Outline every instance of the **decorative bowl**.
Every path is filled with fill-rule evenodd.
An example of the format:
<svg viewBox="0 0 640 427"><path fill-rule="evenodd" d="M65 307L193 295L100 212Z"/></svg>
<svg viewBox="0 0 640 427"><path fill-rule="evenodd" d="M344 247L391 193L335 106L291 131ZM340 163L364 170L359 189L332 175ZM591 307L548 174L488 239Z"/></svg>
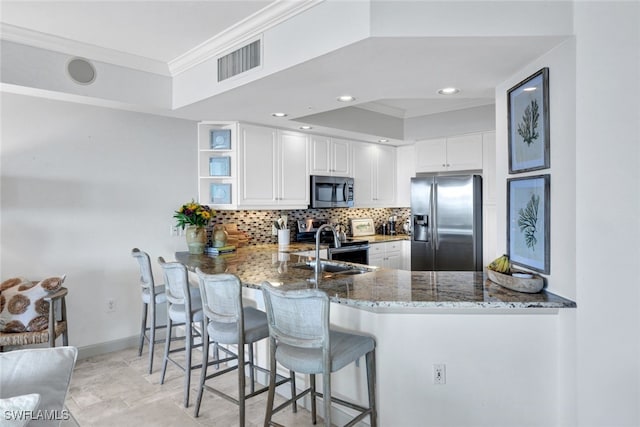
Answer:
<svg viewBox="0 0 640 427"><path fill-rule="evenodd" d="M525 293L536 293L541 291L544 286L544 279L540 276L534 275L530 278L525 278L515 277L512 275L500 273L489 269L487 269L487 275L490 280L508 289ZM522 274L528 274L530 273L518 272Z"/></svg>

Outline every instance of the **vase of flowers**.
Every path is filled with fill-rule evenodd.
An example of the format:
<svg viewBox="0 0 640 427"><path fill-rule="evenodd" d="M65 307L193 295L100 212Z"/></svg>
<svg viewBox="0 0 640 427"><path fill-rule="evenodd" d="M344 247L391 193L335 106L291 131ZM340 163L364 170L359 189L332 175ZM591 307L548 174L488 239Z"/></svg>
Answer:
<svg viewBox="0 0 640 427"><path fill-rule="evenodd" d="M209 206L201 205L193 200L181 206L175 213L173 217L177 222L177 226L186 229L186 240L190 254L203 254L205 249L207 239L206 236L206 227L214 215L215 217L215 212L211 210Z"/></svg>

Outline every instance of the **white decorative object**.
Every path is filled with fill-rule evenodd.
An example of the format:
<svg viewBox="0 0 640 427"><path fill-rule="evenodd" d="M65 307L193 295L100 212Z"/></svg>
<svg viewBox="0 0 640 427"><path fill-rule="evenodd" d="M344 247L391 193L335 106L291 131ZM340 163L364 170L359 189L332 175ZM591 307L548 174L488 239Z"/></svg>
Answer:
<svg viewBox="0 0 640 427"><path fill-rule="evenodd" d="M290 242L290 230L288 229L279 229L278 232L278 242L279 246L288 246Z"/></svg>

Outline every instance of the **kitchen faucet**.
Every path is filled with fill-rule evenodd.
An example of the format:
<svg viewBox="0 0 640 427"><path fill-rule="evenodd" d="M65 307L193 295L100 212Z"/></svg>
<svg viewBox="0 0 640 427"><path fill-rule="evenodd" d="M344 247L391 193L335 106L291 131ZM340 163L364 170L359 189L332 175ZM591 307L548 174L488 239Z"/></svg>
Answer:
<svg viewBox="0 0 640 427"><path fill-rule="evenodd" d="M328 224L322 224L317 230L316 235L315 258L314 279L315 285L317 288L319 281L322 268L320 260L320 239L322 230L326 228L330 229L332 231L334 239L334 244L336 248L341 247L341 243L337 233L335 229L332 225Z"/></svg>

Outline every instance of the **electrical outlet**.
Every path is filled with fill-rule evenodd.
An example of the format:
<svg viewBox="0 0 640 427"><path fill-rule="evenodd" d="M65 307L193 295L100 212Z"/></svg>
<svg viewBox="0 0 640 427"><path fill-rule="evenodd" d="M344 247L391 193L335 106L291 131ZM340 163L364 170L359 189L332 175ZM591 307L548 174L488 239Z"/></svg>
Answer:
<svg viewBox="0 0 640 427"><path fill-rule="evenodd" d="M111 313L116 311L116 300L113 298L108 298L106 302L106 311L107 313Z"/></svg>
<svg viewBox="0 0 640 427"><path fill-rule="evenodd" d="M446 365L444 364L434 364L433 367L433 383L436 384L442 385L446 384Z"/></svg>
<svg viewBox="0 0 640 427"><path fill-rule="evenodd" d="M170 236L180 236L180 231L179 227L175 225L171 225L170 228Z"/></svg>

